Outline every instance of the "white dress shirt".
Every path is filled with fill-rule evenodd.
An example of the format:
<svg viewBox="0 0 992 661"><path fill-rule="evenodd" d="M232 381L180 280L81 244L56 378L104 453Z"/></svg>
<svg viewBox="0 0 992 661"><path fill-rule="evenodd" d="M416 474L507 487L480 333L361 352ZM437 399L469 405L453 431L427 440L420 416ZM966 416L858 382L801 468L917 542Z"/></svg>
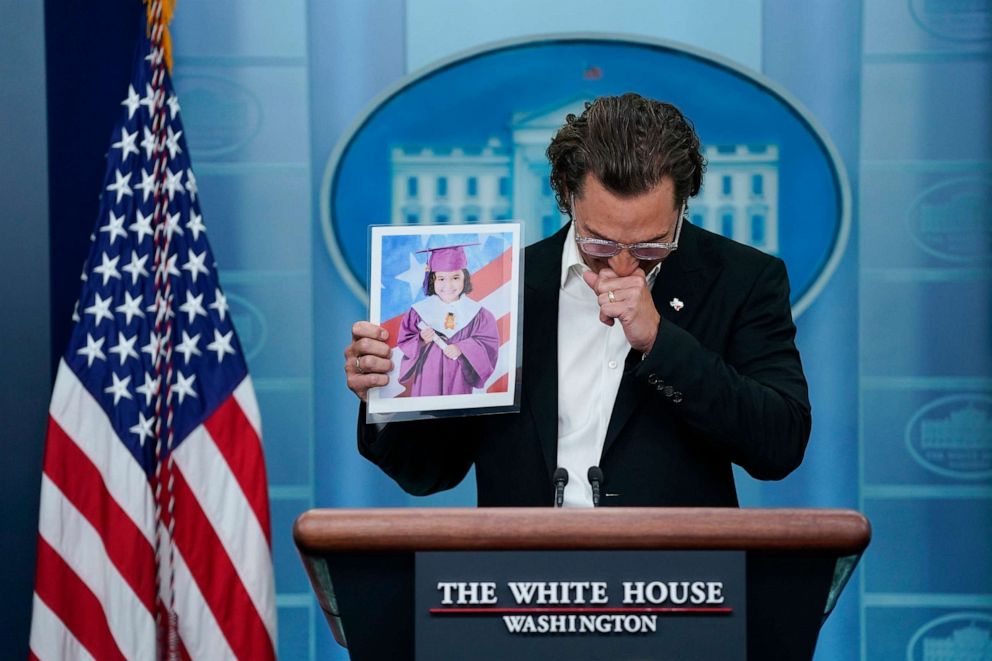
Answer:
<svg viewBox="0 0 992 661"><path fill-rule="evenodd" d="M584 282L582 274L590 269L583 261L576 244L573 223L568 232L563 249L558 317L558 443L557 456L558 466L567 469L569 478L564 494L564 505L568 507L591 507L593 503L587 472L590 467L599 465L607 429L630 347L620 322L608 327L599 320L599 306L596 293ZM648 286L652 286L660 264L648 274Z"/></svg>

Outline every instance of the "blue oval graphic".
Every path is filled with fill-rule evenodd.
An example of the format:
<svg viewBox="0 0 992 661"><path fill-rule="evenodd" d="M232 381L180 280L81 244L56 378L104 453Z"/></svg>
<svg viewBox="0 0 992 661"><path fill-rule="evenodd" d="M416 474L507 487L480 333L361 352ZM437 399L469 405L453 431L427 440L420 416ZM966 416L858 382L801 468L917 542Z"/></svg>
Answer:
<svg viewBox="0 0 992 661"><path fill-rule="evenodd" d="M340 274L360 300L365 298L367 227L371 224L400 224L497 221L513 217L525 221L525 242L529 244L554 232L563 224L546 178L551 170L543 153L567 113L580 111L586 99L632 91L676 104L692 119L701 137L709 164L703 191L690 201L690 218L694 223L784 258L789 268L794 316L801 314L818 294L838 264L848 239L850 199L846 174L831 144L797 102L767 79L719 57L668 43L597 35L560 35L511 41L466 53L408 76L378 98L340 142L328 162L321 191L321 216L326 245Z"/></svg>
<svg viewBox="0 0 992 661"><path fill-rule="evenodd" d="M985 395L956 395L940 398L926 405L916 412L907 424L905 434L905 442L912 457L922 467L941 476L962 479L980 479L992 477L992 397Z"/></svg>
<svg viewBox="0 0 992 661"><path fill-rule="evenodd" d="M243 297L229 293L225 296L230 306L230 314L247 361L254 359L262 349L267 341L268 331L268 326L264 315L259 308Z"/></svg>
<svg viewBox="0 0 992 661"><path fill-rule="evenodd" d="M978 659L987 658L992 649L992 617L988 613L976 612L960 612L936 618L921 627L910 640L907 646L906 657L907 661L927 661L931 659Z"/></svg>
<svg viewBox="0 0 992 661"><path fill-rule="evenodd" d="M261 130L262 120L261 102L249 89L234 81L216 76L191 75L181 77L177 82L177 92L182 101L185 110L184 117L188 142L199 158L210 159L235 151L250 142Z"/></svg>
<svg viewBox="0 0 992 661"><path fill-rule="evenodd" d="M975 262L987 261L992 253L992 179L961 178L940 183L923 192L912 204L908 216L910 235L924 251L939 258L952 261Z"/></svg>
<svg viewBox="0 0 992 661"><path fill-rule="evenodd" d="M989 3L980 1L936 2L929 0L908 0L910 11L913 18L922 29L934 36L948 40L966 42L986 41L992 36L992 10Z"/></svg>

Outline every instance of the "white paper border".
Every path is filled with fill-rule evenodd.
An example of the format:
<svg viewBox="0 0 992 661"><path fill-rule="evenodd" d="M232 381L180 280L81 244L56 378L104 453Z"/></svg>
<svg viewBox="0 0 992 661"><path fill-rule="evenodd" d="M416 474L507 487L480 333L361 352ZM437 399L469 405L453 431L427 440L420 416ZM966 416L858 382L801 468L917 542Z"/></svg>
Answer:
<svg viewBox="0 0 992 661"><path fill-rule="evenodd" d="M370 389L368 395L368 414L375 415L398 413L423 413L513 406L517 387L518 345L520 297L521 221L481 224L403 225L371 226L369 293L371 323L381 326L382 258L382 239L387 236L411 236L426 237L451 234L478 234L481 242L486 235L510 233L511 237L511 266L509 312L510 316L509 337L500 348L501 358L504 354L507 367L507 391L499 393L478 393L459 395L427 396L395 398L380 398L378 387ZM403 419L413 419L408 414Z"/></svg>

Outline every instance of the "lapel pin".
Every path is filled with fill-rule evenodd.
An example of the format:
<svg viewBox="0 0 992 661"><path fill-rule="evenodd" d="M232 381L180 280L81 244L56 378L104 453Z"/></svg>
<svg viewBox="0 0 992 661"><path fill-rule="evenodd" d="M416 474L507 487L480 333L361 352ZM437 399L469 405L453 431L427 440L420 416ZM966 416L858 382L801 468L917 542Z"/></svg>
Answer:
<svg viewBox="0 0 992 661"><path fill-rule="evenodd" d="M680 311L684 307L684 303L680 299L676 297L671 300L669 304L676 312Z"/></svg>

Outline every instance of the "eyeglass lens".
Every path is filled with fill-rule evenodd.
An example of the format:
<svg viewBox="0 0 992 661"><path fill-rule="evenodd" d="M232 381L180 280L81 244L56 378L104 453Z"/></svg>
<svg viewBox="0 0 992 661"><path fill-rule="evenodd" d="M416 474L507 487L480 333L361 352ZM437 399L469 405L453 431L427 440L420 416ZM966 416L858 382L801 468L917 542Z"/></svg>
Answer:
<svg viewBox="0 0 992 661"><path fill-rule="evenodd" d="M581 243L580 246L583 252L593 257L602 258L607 258L612 257L620 252L619 246L615 243ZM638 259L651 260L661 259L668 255L671 251L665 248L640 247L630 249L631 254Z"/></svg>

